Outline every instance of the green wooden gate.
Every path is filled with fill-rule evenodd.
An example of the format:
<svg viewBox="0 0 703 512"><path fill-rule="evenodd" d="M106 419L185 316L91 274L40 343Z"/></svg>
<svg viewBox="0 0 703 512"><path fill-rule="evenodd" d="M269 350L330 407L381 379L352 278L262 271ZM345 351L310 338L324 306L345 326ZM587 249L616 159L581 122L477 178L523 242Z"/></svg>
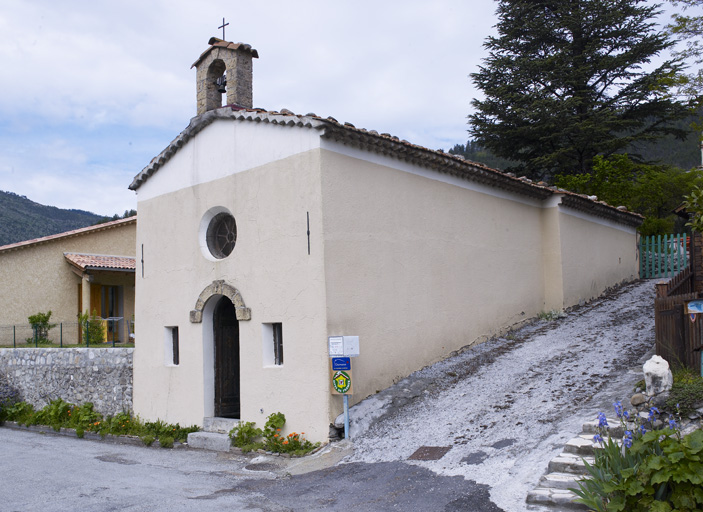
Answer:
<svg viewBox="0 0 703 512"><path fill-rule="evenodd" d="M661 235L640 237L639 247L640 267L640 278L651 278L672 277L688 267L690 241L688 236L684 234L670 235Z"/></svg>

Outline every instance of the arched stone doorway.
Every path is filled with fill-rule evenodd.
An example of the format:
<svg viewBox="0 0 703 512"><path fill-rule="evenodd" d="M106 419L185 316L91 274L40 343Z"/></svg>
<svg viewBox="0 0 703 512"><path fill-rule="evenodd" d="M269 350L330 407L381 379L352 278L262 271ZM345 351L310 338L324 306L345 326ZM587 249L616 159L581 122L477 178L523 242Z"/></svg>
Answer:
<svg viewBox="0 0 703 512"><path fill-rule="evenodd" d="M202 324L204 396L205 416L240 418L241 409L239 343L239 322L251 320L251 312L246 306L239 291L222 280L215 280L200 293L194 308L190 313L190 322Z"/></svg>

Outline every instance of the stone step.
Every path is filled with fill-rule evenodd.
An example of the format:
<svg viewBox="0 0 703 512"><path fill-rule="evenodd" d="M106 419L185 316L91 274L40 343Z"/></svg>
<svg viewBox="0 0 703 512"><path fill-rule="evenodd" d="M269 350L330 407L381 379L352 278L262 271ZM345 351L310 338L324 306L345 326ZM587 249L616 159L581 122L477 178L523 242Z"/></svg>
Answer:
<svg viewBox="0 0 703 512"><path fill-rule="evenodd" d="M546 488L537 488L528 493L526 501L529 504L553 508L559 510L588 510L587 506L572 501L578 497L570 491L562 489Z"/></svg>
<svg viewBox="0 0 703 512"><path fill-rule="evenodd" d="M572 502L579 497L569 490L571 488L578 489L578 480L587 474L584 460L593 465L596 450L602 448L601 444L594 441L593 437L598 431L598 420L583 423L583 430L581 434L567 442L562 453L550 461L547 472L540 480L539 484L534 490L529 492L526 500L528 504L537 505L555 510L589 510L585 505ZM608 435L620 444L624 431L618 419L608 418Z"/></svg>
<svg viewBox="0 0 703 512"><path fill-rule="evenodd" d="M188 434L187 441L189 447L194 448L222 452L230 452L231 442L229 436L226 434L211 432L206 432L202 431Z"/></svg>
<svg viewBox="0 0 703 512"><path fill-rule="evenodd" d="M571 453L563 452L549 462L548 471L550 473L567 473L581 475L586 473L584 458L590 464L594 464L594 458L590 456L582 456Z"/></svg>
<svg viewBox="0 0 703 512"><path fill-rule="evenodd" d="M207 417L203 419L203 431L207 432L211 432L224 434L228 434L231 429L238 424L240 420L236 419L216 417Z"/></svg>
<svg viewBox="0 0 703 512"><path fill-rule="evenodd" d="M611 418L606 418L609 426L608 432L612 438L623 438L624 431L620 423L620 420ZM592 420L594 421L587 422L583 424L583 433L593 435L598 432L598 426L599 422L596 420Z"/></svg>
<svg viewBox="0 0 703 512"><path fill-rule="evenodd" d="M582 478L584 475L569 473L554 472L546 474L541 478L538 484L538 488L546 488L567 490L571 488L579 489L578 480Z"/></svg>
<svg viewBox="0 0 703 512"><path fill-rule="evenodd" d="M596 449L601 448L600 443L596 443L593 439L593 435L586 434L582 434L577 437L572 439L565 444L564 448L564 452L579 455L579 456L594 455Z"/></svg>

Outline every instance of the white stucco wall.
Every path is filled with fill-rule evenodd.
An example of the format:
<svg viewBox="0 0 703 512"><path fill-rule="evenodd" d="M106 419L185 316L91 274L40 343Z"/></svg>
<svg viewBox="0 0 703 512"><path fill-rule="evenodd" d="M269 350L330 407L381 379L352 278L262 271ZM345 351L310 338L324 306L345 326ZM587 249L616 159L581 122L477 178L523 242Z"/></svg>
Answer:
<svg viewBox="0 0 703 512"><path fill-rule="evenodd" d="M561 194L541 202L426 170L391 158L368 154L326 141L323 154L323 202L325 225L325 267L329 334L360 335L361 356L354 360L354 403L459 348L484 339L542 311L559 310L597 296L608 287L637 277L635 228L561 206ZM334 409L341 412L341 399L334 399Z"/></svg>
<svg viewBox="0 0 703 512"><path fill-rule="evenodd" d="M563 308L577 304L583 300L589 300L602 294L607 288L625 281L630 281L638 278L637 239L636 229L566 207L559 206L559 227L562 258L563 292Z"/></svg>
<svg viewBox="0 0 703 512"><path fill-rule="evenodd" d="M325 270L327 290L328 328L331 334L360 335L361 356L354 360L354 401L389 385L396 379L443 357L452 351L495 333L502 328L536 315L544 304L541 221L542 209L538 202L523 198L511 202L505 193L477 186L467 181L451 184L432 178L436 176L392 159L370 163L354 157L354 151L342 148L346 155L325 151L323 155L323 200L325 215Z"/></svg>
<svg viewBox="0 0 703 512"><path fill-rule="evenodd" d="M184 424L202 424L203 418L213 415L213 356L211 311L216 298L206 304L203 323L190 323L189 315L202 291L215 280L223 280L238 290L251 313L251 320L240 321L241 419L262 425L272 412L284 412L289 430L305 431L309 440L325 440L328 434L329 402L327 371L325 300L318 149L296 154L297 149L307 147L307 132L271 125L248 125L257 135L247 134L248 147L242 147L236 123L216 122L190 141L153 177L177 182L184 188L160 194L151 180L138 190L139 212L138 246L144 245L145 277L137 277L138 343L135 351L134 386L134 411L147 419L159 418ZM215 261L202 255L197 241L201 217L212 207L225 207L237 221L237 243L230 257ZM284 366L264 367L262 323L283 323ZM180 366L171 366L164 360L164 327L179 326ZM257 153L259 166L248 170L232 169L232 143L239 151ZM280 143L286 147L272 146L281 130L287 130L291 137ZM233 171L230 177L218 178L212 169ZM310 216L311 252L308 256L307 212ZM142 188L148 198L143 201ZM201 159L193 155L208 155Z"/></svg>

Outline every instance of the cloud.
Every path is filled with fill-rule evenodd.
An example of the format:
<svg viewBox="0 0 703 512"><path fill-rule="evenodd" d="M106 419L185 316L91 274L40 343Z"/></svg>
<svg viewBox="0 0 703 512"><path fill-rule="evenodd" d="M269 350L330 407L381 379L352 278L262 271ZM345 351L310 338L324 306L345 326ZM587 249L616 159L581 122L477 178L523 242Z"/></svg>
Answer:
<svg viewBox="0 0 703 512"><path fill-rule="evenodd" d="M9 1L0 12L0 57L3 63L0 86L0 187L49 205L86 209L106 215L134 207L134 195L126 189L132 178L175 137L195 114L195 71L190 68L221 24L222 16L228 17L227 39L251 43L262 56L254 62L254 104L263 108L329 116L366 128L386 132L431 148L447 148L466 140L466 118L473 93L469 78L483 53L481 44L494 23L492 2L467 2L463 0L372 2L368 0L331 2L316 0L250 2L165 0L116 2L35 0L31 2Z"/></svg>

